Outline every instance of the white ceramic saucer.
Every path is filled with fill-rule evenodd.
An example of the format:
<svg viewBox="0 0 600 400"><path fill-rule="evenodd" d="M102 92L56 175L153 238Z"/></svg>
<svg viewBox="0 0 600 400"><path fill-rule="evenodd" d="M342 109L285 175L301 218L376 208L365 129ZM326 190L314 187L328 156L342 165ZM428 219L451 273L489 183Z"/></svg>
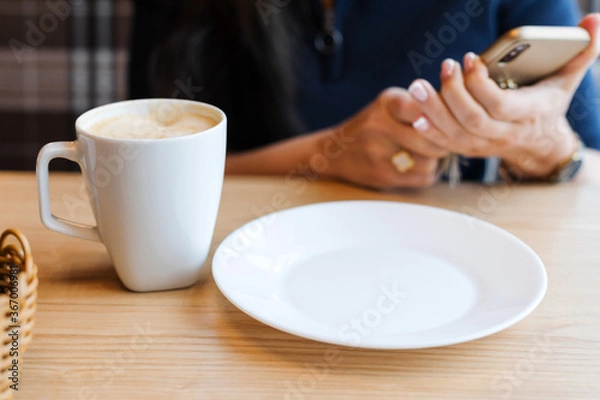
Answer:
<svg viewBox="0 0 600 400"><path fill-rule="evenodd" d="M449 345L477 339L500 331L520 321L535 309L545 294L547 283L546 273L540 258L522 241L498 227L462 214L436 208L393 202L371 201L345 201L310 205L271 214L244 225L226 238L217 249L213 261L213 276L220 290L238 308L261 322L286 332L318 341L347 346L384 349L411 349Z"/></svg>

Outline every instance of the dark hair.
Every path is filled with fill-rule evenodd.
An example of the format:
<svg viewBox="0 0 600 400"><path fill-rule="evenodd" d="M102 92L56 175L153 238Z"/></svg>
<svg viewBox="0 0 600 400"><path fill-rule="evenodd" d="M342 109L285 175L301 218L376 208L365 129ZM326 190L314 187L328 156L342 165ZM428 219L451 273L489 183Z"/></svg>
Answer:
<svg viewBox="0 0 600 400"><path fill-rule="evenodd" d="M299 42L295 38L292 4L275 14L268 15L259 8L260 3L247 0L190 0L182 2L181 13L171 34L154 52L148 65L152 96L187 97L213 104L223 109L228 116L228 143L230 151L245 150L264 145L300 133L302 127L295 109L295 74L291 54Z"/></svg>

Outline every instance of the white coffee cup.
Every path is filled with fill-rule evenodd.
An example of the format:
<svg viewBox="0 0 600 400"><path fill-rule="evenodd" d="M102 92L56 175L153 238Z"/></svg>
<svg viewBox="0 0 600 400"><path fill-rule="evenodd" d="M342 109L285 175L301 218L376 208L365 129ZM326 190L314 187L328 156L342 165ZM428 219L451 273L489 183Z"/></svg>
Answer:
<svg viewBox="0 0 600 400"><path fill-rule="evenodd" d="M219 206L223 181L226 150L226 116L220 109L207 104L179 99L147 99L114 103L93 109L80 116L76 122L77 141L49 143L40 150L37 163L37 176L41 219L47 227L58 232L85 239L101 241L106 247L120 279L129 290L142 292L174 289L191 286L199 280L203 271L212 239ZM131 139L103 137L90 133L90 127L100 121L124 114L146 114L150 110L170 116L174 113L191 112L212 118L217 125L204 131L179 137L158 139ZM56 217L51 213L48 182L48 164L54 158L64 158L78 163L81 167L97 226L83 226Z"/></svg>

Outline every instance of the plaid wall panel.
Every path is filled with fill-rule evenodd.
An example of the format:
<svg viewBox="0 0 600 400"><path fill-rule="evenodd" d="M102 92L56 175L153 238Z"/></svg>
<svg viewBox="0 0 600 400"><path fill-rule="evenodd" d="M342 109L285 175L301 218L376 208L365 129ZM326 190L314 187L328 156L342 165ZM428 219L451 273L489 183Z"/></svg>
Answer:
<svg viewBox="0 0 600 400"><path fill-rule="evenodd" d="M88 108L126 98L126 86L127 50L129 39L129 24L133 6L129 0L0 0L0 169L29 170L34 169L37 153L43 144L56 140L72 140L75 135L73 125L76 117ZM55 166L60 169L75 168L70 163L57 161Z"/></svg>

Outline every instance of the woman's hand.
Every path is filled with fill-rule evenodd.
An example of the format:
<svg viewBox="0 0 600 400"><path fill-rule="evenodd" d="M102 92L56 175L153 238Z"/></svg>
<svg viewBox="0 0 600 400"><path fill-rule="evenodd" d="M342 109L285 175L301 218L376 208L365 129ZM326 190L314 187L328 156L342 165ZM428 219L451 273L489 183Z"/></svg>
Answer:
<svg viewBox="0 0 600 400"><path fill-rule="evenodd" d="M440 159L449 154L446 149L434 144L428 139L416 132L412 125L413 121L421 115L421 109L411 97L407 90L399 88L389 88L381 93L374 101L354 116L335 127L273 144L267 147L243 153L228 155L226 172L232 174L280 174L292 178L296 175L303 175L313 181L317 176L342 180L376 189L387 189L407 187L426 187L432 185L437 179L436 171ZM392 162L393 156L403 151L407 152L415 163L406 172L400 172Z"/></svg>
<svg viewBox="0 0 600 400"><path fill-rule="evenodd" d="M387 189L403 187L430 187L437 179L436 172L439 160L449 154L446 149L436 145L416 132L411 123L421 114L419 106L413 101L407 90L399 88L390 88L381 93L377 99L353 117L333 129L322 137L323 145L337 135L345 138L348 147L337 158L329 159L329 168L323 173L329 177L335 178L378 189ZM392 161L395 155L405 150L414 161L414 165L404 172L399 171Z"/></svg>
<svg viewBox="0 0 600 400"><path fill-rule="evenodd" d="M534 85L516 90L501 90L489 76L487 68L477 56L471 53L464 57L464 72L458 63L452 60L445 60L442 65L441 74L442 87L439 94L425 80L417 80L408 88L411 95L420 106L422 113L414 122L415 129L425 138L453 152L470 157L500 156L507 166L524 178L545 177L571 155L577 143L566 117L571 100L586 72L600 54L599 28L600 15L587 15L579 25L589 31L592 40L590 45L571 62L554 75Z"/></svg>

